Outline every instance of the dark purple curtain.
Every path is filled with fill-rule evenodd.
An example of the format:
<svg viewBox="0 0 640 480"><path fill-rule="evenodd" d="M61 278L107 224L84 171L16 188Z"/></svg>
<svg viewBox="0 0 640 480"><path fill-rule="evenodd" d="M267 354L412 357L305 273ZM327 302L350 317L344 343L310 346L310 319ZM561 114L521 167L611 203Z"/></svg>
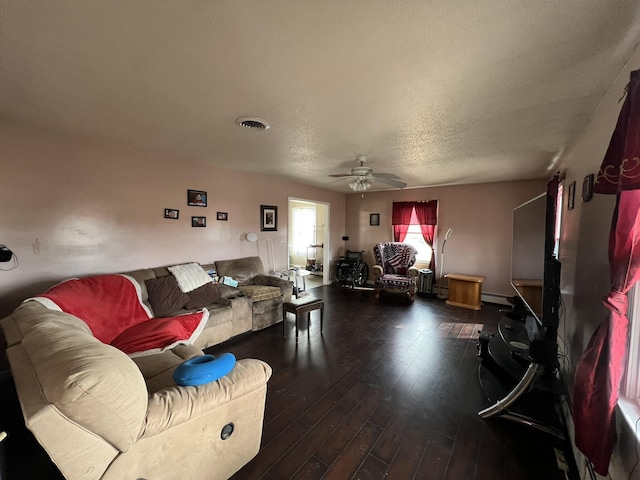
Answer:
<svg viewBox="0 0 640 480"><path fill-rule="evenodd" d="M620 384L625 365L628 324L627 312L628 302L627 293L640 277L640 171L637 166L640 155L640 118L639 71L631 72L631 80L627 88L627 96L593 190L597 193L618 194L614 211L609 242L609 259L611 275L611 289L603 301L609 312L608 317L598 326L577 365L573 393L573 417L575 428L576 445L593 464L597 473L606 476L616 435L614 410L618 400Z"/></svg>
<svg viewBox="0 0 640 480"><path fill-rule="evenodd" d="M426 202L415 202L414 208L416 212L416 216L420 225L422 235L425 241L432 249L431 257L429 265L429 269L435 272L435 254L433 246L435 235L435 230L437 223L437 200L433 200Z"/></svg>
<svg viewBox="0 0 640 480"><path fill-rule="evenodd" d="M394 241L399 242L403 242L406 237L409 226L410 225L411 217L414 207L414 202L393 202L392 209L392 222L394 233Z"/></svg>

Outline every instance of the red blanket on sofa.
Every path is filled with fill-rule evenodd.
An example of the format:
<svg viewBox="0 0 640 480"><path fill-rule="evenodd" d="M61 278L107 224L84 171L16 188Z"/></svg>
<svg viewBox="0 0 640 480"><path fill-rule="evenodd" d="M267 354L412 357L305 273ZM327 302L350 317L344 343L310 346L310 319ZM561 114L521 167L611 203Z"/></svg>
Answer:
<svg viewBox="0 0 640 480"><path fill-rule="evenodd" d="M204 327L208 319L208 311L204 309L196 313L167 318L152 318L149 309L143 304L139 285L132 279L125 275L112 274L68 280L53 287L46 292L31 299L38 301L48 308L69 313L83 320L89 327L96 338L104 343L112 345L133 356L155 353L172 347L180 343L193 343Z"/></svg>

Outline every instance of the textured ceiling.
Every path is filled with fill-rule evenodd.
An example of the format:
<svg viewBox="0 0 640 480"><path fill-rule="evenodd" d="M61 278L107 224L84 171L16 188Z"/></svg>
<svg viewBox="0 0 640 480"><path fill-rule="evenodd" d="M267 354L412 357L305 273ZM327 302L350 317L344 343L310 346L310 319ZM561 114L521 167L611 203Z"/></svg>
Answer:
<svg viewBox="0 0 640 480"><path fill-rule="evenodd" d="M226 1L180 0L88 1L0 0L0 119L42 130L92 138L229 168L282 176L299 182L347 192L346 181L327 176L350 171L358 154L365 154L373 171L394 173L411 187L548 177L560 155L582 129L640 40L640 2L627 0L447 1L250 0ZM236 117L255 116L268 120L271 129L252 132L234 125ZM376 182L373 189L387 188Z"/></svg>

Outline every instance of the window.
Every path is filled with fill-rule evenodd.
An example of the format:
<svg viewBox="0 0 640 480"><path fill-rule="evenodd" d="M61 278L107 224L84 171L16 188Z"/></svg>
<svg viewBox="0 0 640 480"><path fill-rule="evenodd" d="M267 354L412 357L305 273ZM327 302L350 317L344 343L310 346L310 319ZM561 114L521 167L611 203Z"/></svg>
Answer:
<svg viewBox="0 0 640 480"><path fill-rule="evenodd" d="M620 390L620 395L618 401L618 407L620 412L632 431L640 443L640 435L637 430L637 423L640 419L640 285L636 284L628 293L629 303L628 309L629 327L629 338L626 368Z"/></svg>
<svg viewBox="0 0 640 480"><path fill-rule="evenodd" d="M302 257L306 257L307 253L307 247L316 243L315 232L316 232L317 214L315 207L295 207L291 209L292 215L292 237L291 254Z"/></svg>
<svg viewBox="0 0 640 480"><path fill-rule="evenodd" d="M417 250L416 263L426 264L429 265L432 257L432 248L426 243L422 234L419 222L416 215L415 208L411 215L410 225L405 238L404 242L412 245Z"/></svg>
<svg viewBox="0 0 640 480"><path fill-rule="evenodd" d="M622 387L622 394L630 400L640 404L640 289L637 284L628 292L629 304L628 310L629 326L629 346L627 364L624 381Z"/></svg>

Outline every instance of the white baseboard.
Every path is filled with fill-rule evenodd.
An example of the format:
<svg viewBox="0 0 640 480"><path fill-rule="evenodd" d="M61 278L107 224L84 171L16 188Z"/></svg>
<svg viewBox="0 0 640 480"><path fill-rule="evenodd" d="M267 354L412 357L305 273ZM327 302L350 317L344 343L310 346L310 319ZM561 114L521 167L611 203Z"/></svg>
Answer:
<svg viewBox="0 0 640 480"><path fill-rule="evenodd" d="M481 301L488 303L496 304L501 305L511 306L511 303L507 300L507 296L488 293L483 292L481 295ZM439 291L437 284L433 286L433 294L441 299L448 299L448 286L443 286Z"/></svg>
<svg viewBox="0 0 640 480"><path fill-rule="evenodd" d="M508 301L506 296L487 293L481 293L481 300L484 302L501 305L511 306L512 304Z"/></svg>

